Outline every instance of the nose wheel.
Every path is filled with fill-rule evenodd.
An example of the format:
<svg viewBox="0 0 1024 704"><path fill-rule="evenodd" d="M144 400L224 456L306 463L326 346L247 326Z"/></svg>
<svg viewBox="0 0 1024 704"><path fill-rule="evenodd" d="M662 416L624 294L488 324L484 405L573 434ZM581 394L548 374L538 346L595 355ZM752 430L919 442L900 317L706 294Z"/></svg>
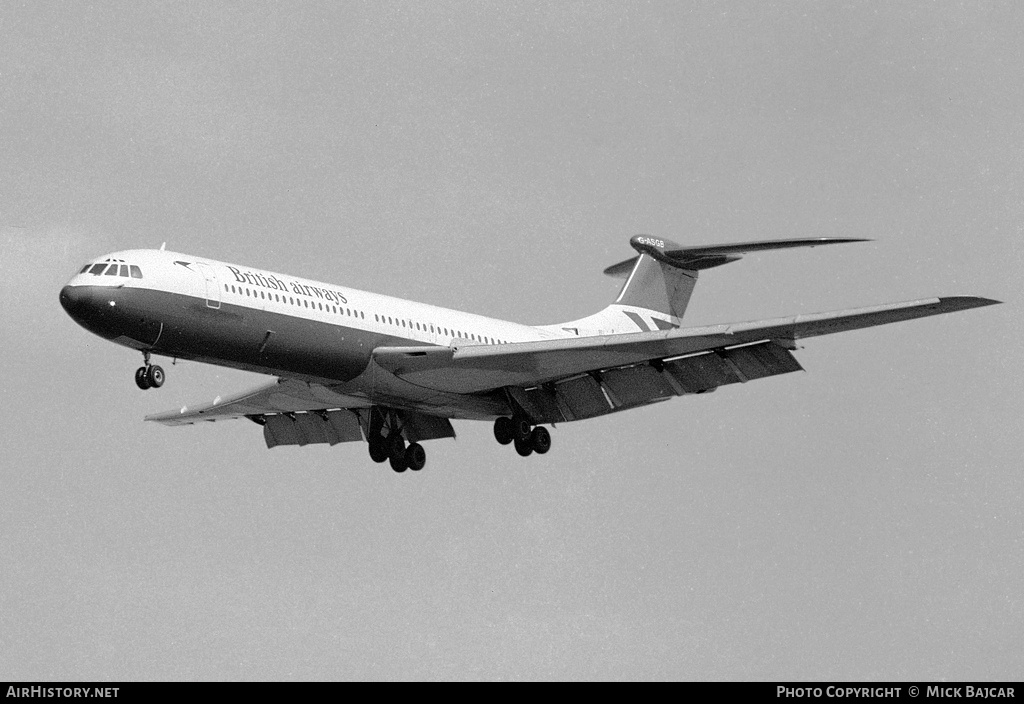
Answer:
<svg viewBox="0 0 1024 704"><path fill-rule="evenodd" d="M150 364L150 358L149 353L144 353L144 365L136 370L135 375L135 384L142 390L146 390L152 388L159 388L164 384L165 378L164 370L160 366Z"/></svg>

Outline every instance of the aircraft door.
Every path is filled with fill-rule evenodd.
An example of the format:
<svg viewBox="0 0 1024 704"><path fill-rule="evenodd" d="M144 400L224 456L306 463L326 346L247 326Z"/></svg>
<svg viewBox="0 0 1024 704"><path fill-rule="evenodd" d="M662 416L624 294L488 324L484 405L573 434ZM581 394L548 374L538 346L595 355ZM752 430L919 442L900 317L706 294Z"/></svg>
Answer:
<svg viewBox="0 0 1024 704"><path fill-rule="evenodd" d="M221 293L218 279L214 267L208 264L196 262L195 265L203 275L205 284L205 294L207 307L214 309L220 309L221 305Z"/></svg>

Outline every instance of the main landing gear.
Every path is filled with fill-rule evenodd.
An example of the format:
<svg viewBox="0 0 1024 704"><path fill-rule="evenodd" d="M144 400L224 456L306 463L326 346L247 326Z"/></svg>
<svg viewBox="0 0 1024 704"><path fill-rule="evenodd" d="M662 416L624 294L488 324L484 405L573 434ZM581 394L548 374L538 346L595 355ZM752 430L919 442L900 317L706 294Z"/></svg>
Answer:
<svg viewBox="0 0 1024 704"><path fill-rule="evenodd" d="M518 454L525 457L533 453L542 454L547 453L551 446L551 438L547 429L541 426L533 427L526 418L519 416L512 417L500 417L495 420L494 427L494 435L496 440L503 445L513 444Z"/></svg>
<svg viewBox="0 0 1024 704"><path fill-rule="evenodd" d="M416 471L422 470L426 463L426 452L420 443L413 442L407 446L402 434L397 414L375 410L371 418L368 444L371 459L378 464L388 461L395 472L401 473L409 469Z"/></svg>
<svg viewBox="0 0 1024 704"><path fill-rule="evenodd" d="M165 378L164 370L160 366L150 364L150 352L144 352L144 365L136 370L135 375L135 382L140 389L145 390L152 388L159 388L164 384Z"/></svg>

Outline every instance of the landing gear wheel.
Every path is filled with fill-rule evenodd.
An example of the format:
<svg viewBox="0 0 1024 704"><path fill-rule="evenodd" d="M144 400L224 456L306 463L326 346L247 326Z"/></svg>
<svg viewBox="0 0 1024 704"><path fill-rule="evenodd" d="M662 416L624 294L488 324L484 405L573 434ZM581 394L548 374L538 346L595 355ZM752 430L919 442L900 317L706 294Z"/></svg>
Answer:
<svg viewBox="0 0 1024 704"><path fill-rule="evenodd" d="M532 426L527 419L520 417L511 418L513 439L517 441L527 441L529 438L532 430Z"/></svg>
<svg viewBox="0 0 1024 704"><path fill-rule="evenodd" d="M529 439L523 440L517 439L514 440L514 444L516 451L520 456L527 457L534 451Z"/></svg>
<svg viewBox="0 0 1024 704"><path fill-rule="evenodd" d="M389 447L389 459L392 469L396 472L400 473L405 471L408 467L406 460L406 451L405 442L401 435L396 431L385 440Z"/></svg>
<svg viewBox="0 0 1024 704"><path fill-rule="evenodd" d="M146 378L151 388L159 388L164 384L165 378L164 370L159 366L153 364L146 373Z"/></svg>
<svg viewBox="0 0 1024 704"><path fill-rule="evenodd" d="M406 466L413 471L420 471L425 466L426 460L426 456L424 448L418 443L411 443L406 450L404 457Z"/></svg>
<svg viewBox="0 0 1024 704"><path fill-rule="evenodd" d="M148 390L150 387L150 383L147 377L147 373L148 371L146 367L139 367L135 373L135 382L140 390Z"/></svg>
<svg viewBox="0 0 1024 704"><path fill-rule="evenodd" d="M514 441L513 428L513 422L511 418L505 417L498 417L494 423L494 436L498 443L502 445L507 445Z"/></svg>
<svg viewBox="0 0 1024 704"><path fill-rule="evenodd" d="M376 463L382 463L388 460L389 456L388 449L385 439L379 436L369 441L369 453L372 460Z"/></svg>
<svg viewBox="0 0 1024 704"><path fill-rule="evenodd" d="M405 442L401 435L397 431L393 431L385 440L386 443L389 450L389 456L404 456L406 448Z"/></svg>
<svg viewBox="0 0 1024 704"><path fill-rule="evenodd" d="M409 467L407 467L405 454L404 453L400 455L392 455L389 459L391 467L396 473L401 473L405 471Z"/></svg>
<svg viewBox="0 0 1024 704"><path fill-rule="evenodd" d="M533 429L530 438L530 447L538 454L543 454L547 453L551 446L551 438L549 433L546 428L539 426Z"/></svg>

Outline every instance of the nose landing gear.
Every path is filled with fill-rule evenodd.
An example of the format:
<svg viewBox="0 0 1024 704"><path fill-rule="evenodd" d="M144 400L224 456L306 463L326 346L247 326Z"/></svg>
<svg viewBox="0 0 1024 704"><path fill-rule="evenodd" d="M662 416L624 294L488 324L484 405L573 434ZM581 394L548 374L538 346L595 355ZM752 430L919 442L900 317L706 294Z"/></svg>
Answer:
<svg viewBox="0 0 1024 704"><path fill-rule="evenodd" d="M136 370L135 375L135 382L139 389L146 390L152 388L159 388L164 384L165 378L164 370L159 365L150 365L150 352L144 352L144 365Z"/></svg>

